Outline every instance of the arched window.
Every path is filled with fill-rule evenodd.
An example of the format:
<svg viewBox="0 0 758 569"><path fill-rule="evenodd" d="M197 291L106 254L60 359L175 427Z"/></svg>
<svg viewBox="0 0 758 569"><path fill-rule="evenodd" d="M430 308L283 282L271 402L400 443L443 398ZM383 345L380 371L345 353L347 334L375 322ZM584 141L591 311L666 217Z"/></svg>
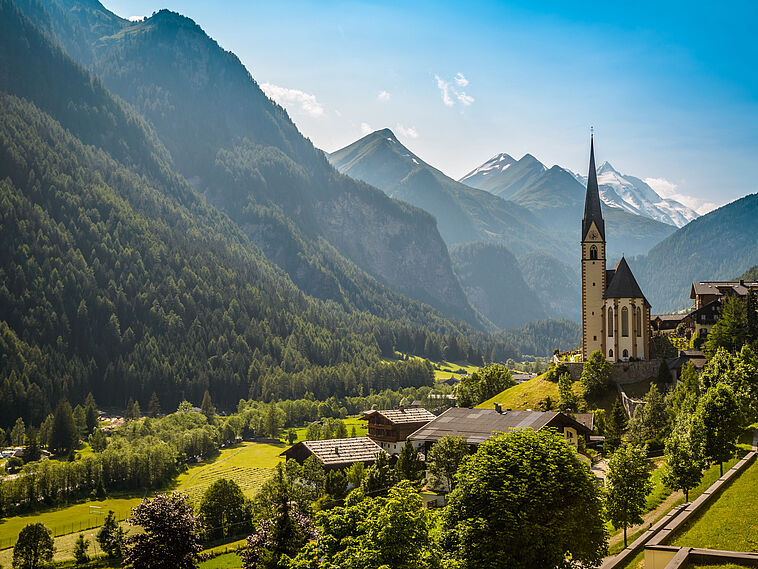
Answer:
<svg viewBox="0 0 758 569"><path fill-rule="evenodd" d="M628 351L629 350L625 349L623 351L623 358L625 358L625 359L629 357Z"/></svg>
<svg viewBox="0 0 758 569"><path fill-rule="evenodd" d="M609 351L609 358L613 358L613 351L611 348Z"/></svg>
<svg viewBox="0 0 758 569"><path fill-rule="evenodd" d="M614 333L613 330L614 330L613 319L613 309L609 307L608 312L608 336L612 337Z"/></svg>
<svg viewBox="0 0 758 569"><path fill-rule="evenodd" d="M621 314L621 321L622 337L629 337L629 324L628 311L627 307L622 307Z"/></svg>
<svg viewBox="0 0 758 569"><path fill-rule="evenodd" d="M597 247L593 244L590 248L589 257L591 260L595 260L598 258L598 254Z"/></svg>
<svg viewBox="0 0 758 569"><path fill-rule="evenodd" d="M636 307L636 335L641 338L642 324L642 312L640 307Z"/></svg>

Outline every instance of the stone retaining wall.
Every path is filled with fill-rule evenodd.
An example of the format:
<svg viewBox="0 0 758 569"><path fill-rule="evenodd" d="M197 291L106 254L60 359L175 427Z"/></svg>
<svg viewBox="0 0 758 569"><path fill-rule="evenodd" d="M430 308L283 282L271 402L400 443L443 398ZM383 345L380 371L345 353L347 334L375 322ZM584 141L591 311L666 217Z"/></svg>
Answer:
<svg viewBox="0 0 758 569"><path fill-rule="evenodd" d="M651 379L658 375L661 359L650 360L629 362L618 362L613 364L611 375L611 382L622 385L637 383ZM581 376L584 363L564 362L573 381L578 381Z"/></svg>

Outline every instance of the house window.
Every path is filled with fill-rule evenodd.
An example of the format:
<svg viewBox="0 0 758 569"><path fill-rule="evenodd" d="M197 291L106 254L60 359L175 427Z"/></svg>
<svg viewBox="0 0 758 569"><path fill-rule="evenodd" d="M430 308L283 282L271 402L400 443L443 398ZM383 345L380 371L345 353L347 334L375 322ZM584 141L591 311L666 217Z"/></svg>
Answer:
<svg viewBox="0 0 758 569"><path fill-rule="evenodd" d="M641 338L642 322L642 315L641 308L637 307L639 308L636 308L636 335Z"/></svg>
<svg viewBox="0 0 758 569"><path fill-rule="evenodd" d="M609 307L608 312L608 336L612 337L613 335L613 328L614 330L613 321L613 309Z"/></svg>
<svg viewBox="0 0 758 569"><path fill-rule="evenodd" d="M622 337L629 337L629 324L628 311L627 307L622 307L621 314L621 319Z"/></svg>
<svg viewBox="0 0 758 569"><path fill-rule="evenodd" d="M590 259L592 260L596 260L598 257L598 252L596 246L592 245L590 249Z"/></svg>
<svg viewBox="0 0 758 569"><path fill-rule="evenodd" d="M628 351L629 350L625 349L623 351L623 358L625 359L629 357Z"/></svg>
<svg viewBox="0 0 758 569"><path fill-rule="evenodd" d="M611 348L609 351L609 358L613 358L613 351Z"/></svg>

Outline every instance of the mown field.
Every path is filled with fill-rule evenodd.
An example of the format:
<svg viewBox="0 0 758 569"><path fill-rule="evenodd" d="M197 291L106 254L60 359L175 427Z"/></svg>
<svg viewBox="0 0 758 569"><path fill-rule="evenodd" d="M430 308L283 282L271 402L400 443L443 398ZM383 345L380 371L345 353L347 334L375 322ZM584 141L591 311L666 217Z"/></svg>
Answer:
<svg viewBox="0 0 758 569"><path fill-rule="evenodd" d="M109 510L113 510L119 520L128 518L132 508L139 504L151 492L143 491L135 494L115 494L104 500L84 501L66 506L48 509L27 514L0 519L0 566L11 567L12 547L21 529L30 523L41 522L54 532L56 548L55 560L72 558L74 542L81 531L92 543L90 552L94 553L94 536L99 526ZM169 489L184 492L195 502L199 500L206 489L217 479L226 478L236 481L247 496L252 497L272 472L277 463L283 459L278 455L290 445L283 442L277 444L245 442L223 449L213 459L192 465L175 479ZM358 436L366 435L366 422L357 417L350 417L344 420L349 434L354 426ZM306 427L296 429L297 441L304 440Z"/></svg>

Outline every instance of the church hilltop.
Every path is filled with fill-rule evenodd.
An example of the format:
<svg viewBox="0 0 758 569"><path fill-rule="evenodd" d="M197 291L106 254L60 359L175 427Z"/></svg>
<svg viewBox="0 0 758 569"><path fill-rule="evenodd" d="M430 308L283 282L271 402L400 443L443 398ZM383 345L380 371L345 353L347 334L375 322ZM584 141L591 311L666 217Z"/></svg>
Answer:
<svg viewBox="0 0 758 569"><path fill-rule="evenodd" d="M590 157L584 216L582 223L581 289L582 293L582 360L586 362L591 353L599 350L611 362L646 360L650 359L650 305L639 286L628 264L623 256L614 269L606 269L606 251L605 224L602 214L595 163L594 136L591 140Z"/></svg>

